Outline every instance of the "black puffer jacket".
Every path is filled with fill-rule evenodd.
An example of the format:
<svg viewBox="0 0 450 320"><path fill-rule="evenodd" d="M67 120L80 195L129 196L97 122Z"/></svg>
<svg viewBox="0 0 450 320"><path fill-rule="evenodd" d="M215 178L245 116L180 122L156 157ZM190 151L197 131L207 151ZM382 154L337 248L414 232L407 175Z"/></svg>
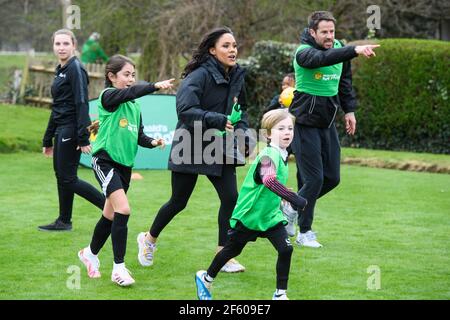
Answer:
<svg viewBox="0 0 450 320"><path fill-rule="evenodd" d="M169 160L169 169L177 172L208 175L221 176L226 157L222 138L214 134L203 141L202 136L209 129L213 129L212 133L225 130L227 117L231 112L236 97L242 109L242 119L235 125L235 129L248 129L248 123L245 108L244 71L238 64L226 75L223 67L212 55L206 62L192 72L183 80L177 93L176 104L178 120ZM209 154L213 146L217 147L213 153L215 159L221 160L212 162L205 159L204 154ZM219 141L213 145L211 141ZM235 161L233 165L239 165Z"/></svg>
<svg viewBox="0 0 450 320"><path fill-rule="evenodd" d="M303 125L312 127L323 128L331 127L335 120L339 107L342 107L345 113L354 112L356 108L356 97L352 86L351 59L357 56L354 46L345 46L341 48L333 49L325 49L317 45L314 39L306 28L301 36L301 43L309 45L313 47L299 51L295 58L298 64L305 68L312 69L332 65L343 62L343 67L339 85L338 95L330 97L318 96L312 95L302 92L295 91L293 100L289 109L292 114L296 116L296 122Z"/></svg>

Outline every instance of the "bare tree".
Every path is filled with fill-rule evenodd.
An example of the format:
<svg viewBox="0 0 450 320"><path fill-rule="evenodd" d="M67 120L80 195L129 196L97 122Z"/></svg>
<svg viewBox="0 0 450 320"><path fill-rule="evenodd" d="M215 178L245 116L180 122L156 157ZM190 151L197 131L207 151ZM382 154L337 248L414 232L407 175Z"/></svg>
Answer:
<svg viewBox="0 0 450 320"><path fill-rule="evenodd" d="M61 27L61 18L60 3L53 0L48 0L32 1L26 0L6 1L4 0L0 2L0 28L2 31L0 34L0 43L6 44L12 49L18 49L20 44L26 44L39 50L48 50L49 44L49 39L52 31Z"/></svg>
<svg viewBox="0 0 450 320"><path fill-rule="evenodd" d="M450 16L450 2L446 1L432 0L337 0L331 9L338 21L338 36L353 40L365 38L369 30L366 25L368 15L366 10L369 5L378 5L381 12L381 29L376 31L376 35L381 38L392 37L417 38L435 38L435 34L440 22Z"/></svg>
<svg viewBox="0 0 450 320"><path fill-rule="evenodd" d="M276 2L267 0L173 0L168 2L157 10L158 16L150 21L150 29L147 34L140 65L142 74L149 78L156 77L161 78L171 76L178 77L185 62L190 58L192 51L196 46L205 32L212 28L225 25L231 28L236 35L241 55L247 55L257 40L268 39L296 42L300 31L306 23L307 16L316 4L329 7L334 1L330 0L309 1L305 0L280 0Z"/></svg>

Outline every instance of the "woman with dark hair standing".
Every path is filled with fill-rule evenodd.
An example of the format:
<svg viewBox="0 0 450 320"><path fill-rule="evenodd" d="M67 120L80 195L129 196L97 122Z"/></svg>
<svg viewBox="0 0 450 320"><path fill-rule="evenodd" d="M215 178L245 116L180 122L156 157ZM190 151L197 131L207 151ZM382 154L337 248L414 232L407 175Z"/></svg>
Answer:
<svg viewBox="0 0 450 320"><path fill-rule="evenodd" d="M172 190L171 199L161 207L154 220L149 232L139 234L137 240L139 248L138 259L142 266L152 266L157 239L164 228L175 216L185 208L196 184L198 175L206 175L215 188L220 200L220 207L218 217L219 230L218 241L218 252L222 249L226 242L227 232L230 227L229 220L237 200L236 161L225 160L225 153L222 149L217 161L205 161L204 153L207 144L198 133L209 129L225 131L230 134L236 129L248 130L248 124L245 111L244 80L244 70L236 63L238 51L236 41L232 32L229 28L223 27L212 30L204 36L184 70L182 83L177 93L176 104L178 119L169 161L169 168L172 172L171 179ZM242 116L238 122L233 123L226 117L232 113L233 103L242 105ZM235 260L231 260L221 270L227 272L240 272L246 269Z"/></svg>
<svg viewBox="0 0 450 320"><path fill-rule="evenodd" d="M102 210L106 199L96 188L76 176L81 153L90 153L91 149L87 127L91 124L89 116L88 87L88 75L81 63L75 55L76 39L72 31L66 29L62 29L55 32L52 37L54 53L59 60L51 90L53 101L52 110L43 141L43 154L49 157L53 156L53 164L57 181L59 201L59 216L53 223L37 227L43 231L69 231L73 228L71 220L74 194L81 196Z"/></svg>

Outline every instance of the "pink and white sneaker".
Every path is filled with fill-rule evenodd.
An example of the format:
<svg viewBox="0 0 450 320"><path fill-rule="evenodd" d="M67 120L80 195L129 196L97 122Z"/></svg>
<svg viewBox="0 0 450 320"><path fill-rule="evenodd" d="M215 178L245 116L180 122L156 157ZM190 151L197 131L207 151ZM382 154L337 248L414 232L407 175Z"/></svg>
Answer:
<svg viewBox="0 0 450 320"><path fill-rule="evenodd" d="M92 253L89 247L82 249L78 252L78 256L81 262L86 266L88 275L91 278L100 278L101 276L99 269L100 265L100 262L97 256L93 254Z"/></svg>

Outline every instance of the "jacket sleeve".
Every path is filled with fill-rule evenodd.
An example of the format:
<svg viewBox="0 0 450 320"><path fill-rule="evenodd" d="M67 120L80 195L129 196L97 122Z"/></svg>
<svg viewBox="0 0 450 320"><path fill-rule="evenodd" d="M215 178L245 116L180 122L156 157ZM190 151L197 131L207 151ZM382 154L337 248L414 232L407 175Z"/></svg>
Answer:
<svg viewBox="0 0 450 320"><path fill-rule="evenodd" d="M158 90L155 87L153 83L144 82L139 84L134 85L128 88L120 89L112 88L105 91L102 96L102 105L106 110L110 112L114 112L118 107L122 103L133 100L154 92Z"/></svg>
<svg viewBox="0 0 450 320"><path fill-rule="evenodd" d="M342 73L339 84L339 89L338 93L341 106L345 113L354 112L356 109L357 104L355 92L353 88L352 82L351 61L347 61L343 63L343 68Z"/></svg>
<svg viewBox="0 0 450 320"><path fill-rule="evenodd" d="M154 139L148 136L144 133L144 128L142 118L142 114L140 114L140 122L138 134L138 145L147 148L152 148L156 147L151 144L151 143Z"/></svg>
<svg viewBox="0 0 450 320"><path fill-rule="evenodd" d="M247 95L245 85L244 85L242 89L238 98L238 103L240 104L242 112L241 116L241 120L240 120L235 124L235 128L238 129L242 129L247 130L249 126L248 120L247 107Z"/></svg>
<svg viewBox="0 0 450 320"><path fill-rule="evenodd" d="M274 193L283 199L291 203L294 209L298 209L299 208L303 210L307 203L306 199L305 199L296 193L291 191L278 180L276 176L276 168L274 163L270 158L265 156L266 157L262 157L256 171L259 176L256 182L262 182L262 184Z"/></svg>
<svg viewBox="0 0 450 320"><path fill-rule="evenodd" d="M358 55L355 51L355 46L346 46L341 48L334 48L326 50L320 50L312 47L301 50L297 53L296 58L297 63L301 66L305 68L312 69L327 66L333 65L339 63L350 60Z"/></svg>
<svg viewBox="0 0 450 320"><path fill-rule="evenodd" d="M88 77L86 71L82 68L80 63L77 60L72 69L71 68L70 81L75 105L77 125L78 146L86 146L90 144L89 139L89 133L87 127L92 123L89 116L88 85Z"/></svg>
<svg viewBox="0 0 450 320"><path fill-rule="evenodd" d="M240 121L235 124L235 130L238 129L244 130L245 134L244 138L245 140L245 147L244 154L246 157L250 155L257 143L256 138L253 134L253 132L249 131L249 124L247 110L247 97L245 84L238 98L238 102L241 106L242 113Z"/></svg>
<svg viewBox="0 0 450 320"><path fill-rule="evenodd" d="M48 123L47 128L44 135L43 142L43 147L52 147L53 145L53 141L52 141L55 134L56 126L53 116L53 112L51 112Z"/></svg>
<svg viewBox="0 0 450 320"><path fill-rule="evenodd" d="M176 102L176 109L179 120L189 127L194 127L194 122L201 122L203 127L207 129L211 128L215 128L220 130L224 130L227 122L227 116L223 114L215 112L207 111L201 108L201 99L203 92L203 88L206 80L204 75L199 69L199 72L194 72L184 79L177 93Z"/></svg>

